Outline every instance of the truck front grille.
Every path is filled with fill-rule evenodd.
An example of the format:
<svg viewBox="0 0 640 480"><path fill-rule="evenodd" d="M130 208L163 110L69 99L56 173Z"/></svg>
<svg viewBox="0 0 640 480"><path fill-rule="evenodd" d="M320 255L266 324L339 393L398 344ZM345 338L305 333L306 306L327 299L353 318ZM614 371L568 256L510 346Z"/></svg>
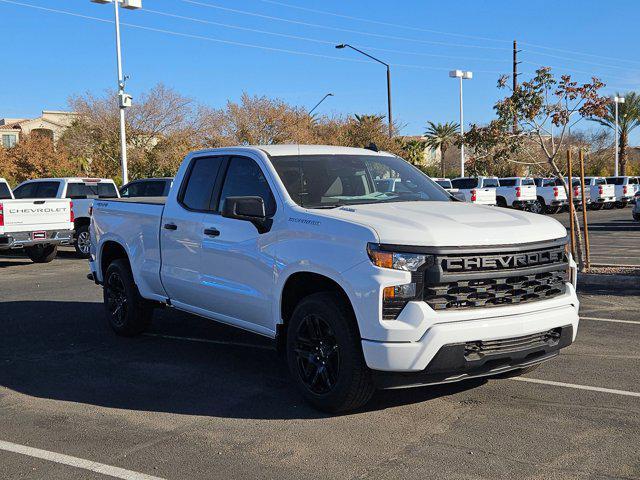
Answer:
<svg viewBox="0 0 640 480"><path fill-rule="evenodd" d="M476 254L468 253L461 255L437 255L435 270L425 272L424 294L423 299L435 310L443 310L512 305L552 298L565 293L566 288L568 261L562 245L544 248L533 248L512 252L508 251Z"/></svg>

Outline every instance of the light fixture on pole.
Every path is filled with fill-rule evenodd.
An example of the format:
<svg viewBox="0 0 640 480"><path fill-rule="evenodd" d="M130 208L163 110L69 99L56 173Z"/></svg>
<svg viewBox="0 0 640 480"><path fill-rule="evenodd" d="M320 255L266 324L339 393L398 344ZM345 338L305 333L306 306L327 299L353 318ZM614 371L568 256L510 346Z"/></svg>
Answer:
<svg viewBox="0 0 640 480"><path fill-rule="evenodd" d="M121 6L126 9L135 10L142 8L142 0L91 0L91 2L101 4L114 3L115 21L116 45L117 71L117 76L118 92L117 96L120 116L120 131L121 153L122 183L124 184L128 183L127 153L126 144L125 109L132 105L132 98L130 94L125 93L125 86L126 78L123 73L122 62L121 43L119 13L119 7Z"/></svg>
<svg viewBox="0 0 640 480"><path fill-rule="evenodd" d="M349 48L379 63L386 67L387 81L388 119L388 132L390 139L393 135L392 107L391 94L391 84L390 65L371 55L359 49L348 44L340 44L335 46L336 49L340 49Z"/></svg>
<svg viewBox="0 0 640 480"><path fill-rule="evenodd" d="M308 115L311 115L314 110L321 104L323 103L325 99L329 97L333 97L335 95L332 93L327 93L310 111L309 109Z"/></svg>
<svg viewBox="0 0 640 480"><path fill-rule="evenodd" d="M449 77L454 78L459 78L459 87L460 109L460 128L461 142L460 153L461 171L460 176L464 178L465 170L464 172L465 157L464 144L463 140L464 136L464 127L463 104L463 79L472 79L474 74L470 71L454 70L449 72Z"/></svg>
<svg viewBox="0 0 640 480"><path fill-rule="evenodd" d="M619 139L620 133L619 135L618 109L618 105L625 103L625 98L623 97L616 96L612 97L615 104L615 157L614 176L618 176L619 172Z"/></svg>

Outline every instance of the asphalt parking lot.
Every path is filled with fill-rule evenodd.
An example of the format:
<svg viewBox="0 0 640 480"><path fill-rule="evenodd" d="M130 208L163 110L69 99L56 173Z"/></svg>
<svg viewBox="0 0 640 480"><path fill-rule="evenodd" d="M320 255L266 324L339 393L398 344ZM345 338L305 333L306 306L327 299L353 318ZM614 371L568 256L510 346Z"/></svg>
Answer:
<svg viewBox="0 0 640 480"><path fill-rule="evenodd" d="M78 479L127 478L131 479L294 478L442 478L453 479L490 478L564 479L583 478L640 478L640 315L640 291L629 289L593 287L580 293L582 319L577 341L556 358L525 378L467 382L445 386L378 393L366 410L342 416L327 416L305 405L288 379L285 367L267 340L169 309L157 311L150 333L135 339L116 338L102 318L101 289L86 280L87 264L65 249L53 263L39 266L18 255L0 257L0 477L10 479ZM588 212L594 224L610 222L612 228L594 232L604 258L619 259L633 255L631 263L640 263L636 255L640 233L629 223L630 209L608 212ZM617 241L624 236L626 248L618 248Z"/></svg>
<svg viewBox="0 0 640 480"><path fill-rule="evenodd" d="M587 210L587 220L591 251L591 262L597 264L632 265L640 265L640 222L636 222L632 219L631 206L624 209L603 210L595 211ZM564 224L568 229L569 223L569 215L567 211L552 216ZM582 227L583 219L582 210L577 213Z"/></svg>

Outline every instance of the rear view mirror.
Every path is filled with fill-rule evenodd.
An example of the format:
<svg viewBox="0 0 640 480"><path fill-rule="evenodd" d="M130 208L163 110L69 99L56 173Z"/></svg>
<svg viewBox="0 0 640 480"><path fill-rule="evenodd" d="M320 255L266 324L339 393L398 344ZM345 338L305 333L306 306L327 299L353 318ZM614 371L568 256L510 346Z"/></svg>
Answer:
<svg viewBox="0 0 640 480"><path fill-rule="evenodd" d="M271 222L266 216L265 206L263 198L256 196L240 196L238 197L227 197L224 202L223 208L221 213L223 217L252 222L261 234L269 230Z"/></svg>

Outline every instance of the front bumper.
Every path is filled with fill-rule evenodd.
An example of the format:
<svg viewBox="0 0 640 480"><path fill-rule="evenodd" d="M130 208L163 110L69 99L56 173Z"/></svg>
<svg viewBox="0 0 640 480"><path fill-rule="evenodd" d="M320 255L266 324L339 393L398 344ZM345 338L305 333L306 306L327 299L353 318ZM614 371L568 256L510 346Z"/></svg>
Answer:
<svg viewBox="0 0 640 480"><path fill-rule="evenodd" d="M41 244L60 245L65 245L73 242L74 230L53 230L49 231L38 232L39 236L34 235L34 232L16 232L0 235L0 250L15 249L33 246Z"/></svg>

